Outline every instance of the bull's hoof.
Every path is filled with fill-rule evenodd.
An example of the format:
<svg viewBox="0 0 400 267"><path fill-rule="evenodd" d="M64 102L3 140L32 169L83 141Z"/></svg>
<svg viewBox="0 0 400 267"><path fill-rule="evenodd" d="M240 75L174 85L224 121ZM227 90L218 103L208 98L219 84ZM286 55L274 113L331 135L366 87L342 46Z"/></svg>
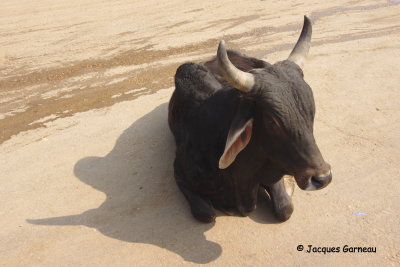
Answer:
<svg viewBox="0 0 400 267"><path fill-rule="evenodd" d="M256 204L251 204L253 205L245 206L239 206L238 209L241 216L245 217L249 215L250 213L256 209Z"/></svg>
<svg viewBox="0 0 400 267"><path fill-rule="evenodd" d="M237 210L234 208L228 207L230 208L224 208L217 206L215 206L216 209L224 213L229 216L232 216L237 215Z"/></svg>
<svg viewBox="0 0 400 267"><path fill-rule="evenodd" d="M288 204L282 207L279 207L279 209L275 209L275 215L278 221L280 222L284 222L288 220L291 216L294 210L293 204L291 203Z"/></svg>
<svg viewBox="0 0 400 267"><path fill-rule="evenodd" d="M212 208L210 207L211 208L199 209L192 209L191 211L193 216L199 221L205 223L211 223L215 221L216 215Z"/></svg>

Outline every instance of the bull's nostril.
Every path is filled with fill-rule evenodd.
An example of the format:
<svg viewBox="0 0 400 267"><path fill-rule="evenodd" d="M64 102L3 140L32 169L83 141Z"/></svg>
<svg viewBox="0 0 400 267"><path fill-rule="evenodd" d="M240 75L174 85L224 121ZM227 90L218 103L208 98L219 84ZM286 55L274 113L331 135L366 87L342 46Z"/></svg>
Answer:
<svg viewBox="0 0 400 267"><path fill-rule="evenodd" d="M332 179L332 175L331 171L330 171L326 173L328 174L316 176L311 177L310 181L313 186L315 186L316 189L321 189L325 187L330 183Z"/></svg>
<svg viewBox="0 0 400 267"><path fill-rule="evenodd" d="M324 184L318 179L319 177L317 178L313 176L312 178L311 176L311 182L317 189L322 187Z"/></svg>
<svg viewBox="0 0 400 267"><path fill-rule="evenodd" d="M322 189L329 185L332 180L332 173L330 170L326 172L318 175L317 175L305 177L295 177L296 181L301 189L309 191ZM298 180L303 182L299 183ZM304 186L304 182L306 183Z"/></svg>

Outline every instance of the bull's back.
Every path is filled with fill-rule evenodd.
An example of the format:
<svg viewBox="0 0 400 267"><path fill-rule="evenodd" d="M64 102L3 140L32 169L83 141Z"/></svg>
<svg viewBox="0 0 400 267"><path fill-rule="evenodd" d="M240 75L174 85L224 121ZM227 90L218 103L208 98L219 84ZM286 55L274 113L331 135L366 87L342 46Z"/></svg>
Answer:
<svg viewBox="0 0 400 267"><path fill-rule="evenodd" d="M169 108L168 121L172 132L176 135L179 125L184 123L185 118L191 113L216 91L222 88L222 86L217 80L211 71L210 71L205 67L201 65L193 63L185 63L178 68L175 75L175 89L169 103Z"/></svg>

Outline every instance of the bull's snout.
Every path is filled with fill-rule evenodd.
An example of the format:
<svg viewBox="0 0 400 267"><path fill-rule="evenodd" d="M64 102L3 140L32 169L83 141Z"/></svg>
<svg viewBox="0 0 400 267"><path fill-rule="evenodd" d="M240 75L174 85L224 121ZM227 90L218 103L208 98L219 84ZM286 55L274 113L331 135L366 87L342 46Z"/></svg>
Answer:
<svg viewBox="0 0 400 267"><path fill-rule="evenodd" d="M325 187L331 182L332 178L332 173L330 169L325 173L324 173L314 176L312 176L309 178L307 187L304 189L309 191L313 190L317 190L321 189Z"/></svg>
<svg viewBox="0 0 400 267"><path fill-rule="evenodd" d="M300 172L296 175L294 175L297 185L303 190L311 191L314 190L318 190L326 187L332 180L332 174L330 165L328 163L324 163L315 168L309 168L302 172Z"/></svg>

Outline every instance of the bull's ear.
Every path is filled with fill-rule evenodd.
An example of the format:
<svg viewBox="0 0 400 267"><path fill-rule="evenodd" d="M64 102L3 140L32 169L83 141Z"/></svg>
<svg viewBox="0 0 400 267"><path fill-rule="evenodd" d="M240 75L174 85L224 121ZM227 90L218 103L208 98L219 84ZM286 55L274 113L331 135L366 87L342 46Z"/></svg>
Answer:
<svg viewBox="0 0 400 267"><path fill-rule="evenodd" d="M250 120L239 122L241 121L234 121L231 126L228 135L224 151L219 161L219 168L224 169L231 165L240 151L242 151L250 141L252 134L253 122L253 118L248 119Z"/></svg>

